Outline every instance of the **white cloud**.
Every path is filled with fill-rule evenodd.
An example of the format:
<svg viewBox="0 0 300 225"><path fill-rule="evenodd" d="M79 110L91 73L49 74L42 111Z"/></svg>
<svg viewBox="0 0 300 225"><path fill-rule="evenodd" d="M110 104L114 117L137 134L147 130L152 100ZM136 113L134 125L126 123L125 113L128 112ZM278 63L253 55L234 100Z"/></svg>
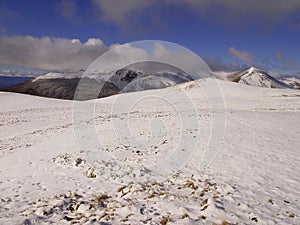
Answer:
<svg viewBox="0 0 300 225"><path fill-rule="evenodd" d="M141 47L136 47L130 44L114 44L107 47L101 39L93 38L88 39L85 43L81 43L79 39L55 38L48 37L38 38L30 36L2 36L0 39L0 65L4 66L9 65L30 67L42 69L61 70L68 70L85 69L99 57L103 54L110 50L112 50L110 54L111 57L106 57L107 61L98 65L104 65L101 69L105 70L105 64L120 63L134 61L138 62L142 59L147 59L148 57L146 50ZM116 48L122 45L122 50L120 53L120 48Z"/></svg>
<svg viewBox="0 0 300 225"><path fill-rule="evenodd" d="M95 70L99 72L103 72L112 71L116 68L121 68L125 65L129 65L133 62L139 62L144 59L148 59L149 57L148 53L142 48L133 46L133 45L129 43L121 45L119 44L112 45L109 49L111 50L102 55L105 57L99 57L94 63L91 70Z"/></svg>
<svg viewBox="0 0 300 225"><path fill-rule="evenodd" d="M48 37L38 38L30 36L4 36L0 38L0 65L15 65L46 69L80 69L85 68L91 64L94 60L109 49L109 47L105 46L102 40L98 39L89 39L86 43L82 43L77 39L55 38Z"/></svg>
<svg viewBox="0 0 300 225"><path fill-rule="evenodd" d="M196 55L193 55L188 49L184 49L181 47L174 44L170 44L165 45L159 42L158 42L154 44L153 58L155 58L161 60L165 62L172 62L173 66L177 67L181 69L184 69L192 71L196 71L201 70L201 65L199 65L199 58L197 57L192 57Z"/></svg>
<svg viewBox="0 0 300 225"><path fill-rule="evenodd" d="M254 56L253 56L249 53L245 51L237 50L236 48L232 47L231 46L228 50L229 53L235 57L246 63L248 63L254 60Z"/></svg>
<svg viewBox="0 0 300 225"><path fill-rule="evenodd" d="M89 46L103 46L104 44L102 40L94 38L90 38L89 40L88 38L88 41L84 43L84 45Z"/></svg>
<svg viewBox="0 0 300 225"><path fill-rule="evenodd" d="M189 50L173 43L153 41L147 41L143 42L135 42L127 44L122 45L118 45L113 48L93 63L88 73L97 71L102 72L113 71L119 68L133 64L150 61L155 62L166 64L182 70L191 75L206 77L210 75L208 66L204 63L202 63L201 59L195 54Z"/></svg>

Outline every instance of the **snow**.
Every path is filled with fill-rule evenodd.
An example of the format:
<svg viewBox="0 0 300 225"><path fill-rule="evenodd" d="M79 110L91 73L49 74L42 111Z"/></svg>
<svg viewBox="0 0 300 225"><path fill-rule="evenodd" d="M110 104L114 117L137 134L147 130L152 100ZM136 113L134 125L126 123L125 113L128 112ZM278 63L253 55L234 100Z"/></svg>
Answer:
<svg viewBox="0 0 300 225"><path fill-rule="evenodd" d="M281 79L282 82L296 89L300 89L300 79L295 77L289 77L287 78Z"/></svg>
<svg viewBox="0 0 300 225"><path fill-rule="evenodd" d="M34 82L41 79L47 80L48 79L69 79L80 78L84 72L83 70L79 70L77 71L61 72L51 72L41 76L37 77L36 78L31 81Z"/></svg>
<svg viewBox="0 0 300 225"><path fill-rule="evenodd" d="M182 84L165 89L123 94L107 98L84 102L76 102L0 92L0 144L0 224L71 224L76 222L80 224L214 224L298 224L300 212L300 179L299 156L300 91L288 89L269 89L243 85L222 80L204 79ZM213 119L217 112L210 110L204 91L214 87L216 81L224 97L226 121L224 135L217 157L207 169L203 170L199 165L210 138ZM182 153L191 154L186 163L177 170L163 179L150 175L147 169L154 165L164 170L162 163L179 146L183 146ZM75 131L77 122L83 130L93 123L96 132L101 141L101 150L110 155L112 159L104 159L87 148L79 148L83 142ZM93 105L95 115L92 121L86 116L80 121L73 121L74 106L83 110L86 105ZM216 95L212 99L220 97ZM92 136L82 137L86 139Z"/></svg>
<svg viewBox="0 0 300 225"><path fill-rule="evenodd" d="M248 74L250 74L254 72L255 71L256 71L258 70L254 67L250 67L249 70Z"/></svg>
<svg viewBox="0 0 300 225"><path fill-rule="evenodd" d="M253 70L251 73L249 70L249 74L243 76L239 82L239 83L244 84L255 86L264 87L272 88L274 83L275 82L270 79L266 79L264 75L260 73L257 73L257 72L253 74ZM279 85L274 85L277 87L282 87Z"/></svg>

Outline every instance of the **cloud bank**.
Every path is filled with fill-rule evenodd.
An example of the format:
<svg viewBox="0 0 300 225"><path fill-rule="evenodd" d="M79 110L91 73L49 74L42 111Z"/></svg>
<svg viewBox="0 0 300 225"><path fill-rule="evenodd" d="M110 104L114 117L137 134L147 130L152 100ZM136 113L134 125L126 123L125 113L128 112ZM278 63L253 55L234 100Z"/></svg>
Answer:
<svg viewBox="0 0 300 225"><path fill-rule="evenodd" d="M47 37L39 38L28 36L4 36L0 38L0 66L21 66L41 69L56 70L70 70L85 69L100 56L104 53L119 46L121 44L114 44L110 46L106 46L101 39L91 38L82 44L79 39L56 38ZM143 49L142 45L138 47L131 44L124 44L122 48L126 50L121 54L115 54L108 63L114 63L116 60L129 59L139 62L140 58L146 58L152 54L159 59L173 58L177 63L178 65L195 66L192 62L185 60L187 59L186 52L174 52L166 48L163 44L158 43L154 45L153 52L149 53L146 45ZM231 67L224 64L219 60L203 59L207 62L212 70L218 70L222 69L227 70ZM118 59L114 57L119 57Z"/></svg>
<svg viewBox="0 0 300 225"><path fill-rule="evenodd" d="M105 45L101 39L95 38L91 38L83 43L77 39L58 38L46 37L40 38L29 36L0 36L0 66L22 66L40 69L55 70L70 70L85 69L100 56L104 53L120 45L121 44L114 44L110 46ZM238 60L240 60L240 63L233 61L230 63L225 63L222 59L202 56L203 59L213 71L233 71L241 69L256 62L254 56L248 52L231 47L227 51ZM186 61L186 54L179 52L170 52L162 44L157 44L154 48L152 54L159 58L173 58L178 61L178 65L183 64L193 66L192 62ZM274 59L278 63L274 64L266 62L263 64L270 68L284 70L291 68L295 70L300 70L300 64L286 58L281 51L274 53ZM126 48L126 54L118 57L122 57L134 60L138 62L140 58L144 58L149 52L142 48L136 47L130 44L123 44ZM112 63L117 59L113 58L107 63Z"/></svg>
<svg viewBox="0 0 300 225"><path fill-rule="evenodd" d="M107 51L110 48L105 45L102 40L90 38L87 42L81 43L78 39L56 38L47 37L37 38L30 36L4 36L0 38L0 65L16 65L44 69L53 69L57 70L72 69L80 69L85 68L100 55Z"/></svg>

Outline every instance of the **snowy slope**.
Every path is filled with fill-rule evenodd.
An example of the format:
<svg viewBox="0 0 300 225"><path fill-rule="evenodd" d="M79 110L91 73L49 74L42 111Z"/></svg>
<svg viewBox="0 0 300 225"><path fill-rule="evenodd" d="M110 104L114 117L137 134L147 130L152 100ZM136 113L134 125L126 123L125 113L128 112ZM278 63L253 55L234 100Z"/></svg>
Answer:
<svg viewBox="0 0 300 225"><path fill-rule="evenodd" d="M117 224L196 224L298 224L300 213L299 184L300 180L299 151L300 96L299 91L288 89L268 89L242 85L226 81L216 81L223 94L226 107L226 123L224 135L217 157L208 169L200 170L199 164L207 146L210 135L213 118L220 112L211 110L203 90L212 90L216 87L214 79L206 79L187 83L165 89L123 94L85 102L75 102L10 93L0 92L0 118L0 224ZM184 159L186 154L193 154L183 167L163 179L154 176L150 177L147 168L154 164L163 170L165 165L160 163L177 149ZM91 147L79 148L85 140L92 141L88 128L92 123L103 146L90 162ZM80 111L91 105L95 116L91 121L84 114L78 125L84 131L82 136L75 135L76 126L73 122L76 103ZM114 158L101 160L100 150L109 153ZM182 148L178 149L178 142L183 143ZM191 152L189 148L195 145L195 151ZM123 182L127 179L140 182ZM215 102L221 96L215 96Z"/></svg>

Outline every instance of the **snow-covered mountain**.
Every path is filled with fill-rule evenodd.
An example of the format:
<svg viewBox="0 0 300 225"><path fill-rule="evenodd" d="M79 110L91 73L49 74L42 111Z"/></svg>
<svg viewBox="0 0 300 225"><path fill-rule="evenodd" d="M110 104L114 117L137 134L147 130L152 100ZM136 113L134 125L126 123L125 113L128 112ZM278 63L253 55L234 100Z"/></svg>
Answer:
<svg viewBox="0 0 300 225"><path fill-rule="evenodd" d="M194 79L184 72L170 66L163 67L159 63L159 71L155 71L153 68L158 63L150 62L146 63L147 68L140 65L134 65L114 71L105 73L94 71L85 72L84 70L80 70L68 72L51 72L14 86L2 90L7 91L36 95L47 97L51 97L65 99L73 99L75 94L76 89L81 79L85 79L87 83L85 83L92 86L86 86L87 89L99 89L100 92L98 97L105 97L119 93L131 92L170 87L180 83L191 81Z"/></svg>
<svg viewBox="0 0 300 225"><path fill-rule="evenodd" d="M70 79L79 78L83 75L84 71L85 70L76 70L74 71L66 71L50 72L43 75L39 76L32 80L32 82L35 82L39 80L59 79Z"/></svg>
<svg viewBox="0 0 300 225"><path fill-rule="evenodd" d="M193 80L193 78L183 72L179 71L161 71L151 72L139 69L131 68L124 68L119 70L114 73L109 75L108 81L114 84L123 92L129 92L145 90L165 88L171 86L181 83L187 82Z"/></svg>
<svg viewBox="0 0 300 225"><path fill-rule="evenodd" d="M257 68L254 67L250 67L246 69L238 72L227 75L226 78L227 80L238 83L243 84L260 87L273 88L291 88L291 86L273 77L266 72Z"/></svg>
<svg viewBox="0 0 300 225"><path fill-rule="evenodd" d="M79 70L75 71L49 72L47 74L35 77L20 84L0 90L48 97L67 99L73 99L78 85L82 77L86 82L85 88L99 89L100 92L98 97L106 97L115 94L164 88L191 81L194 79L184 72L172 66L154 62L144 62L131 65L116 71L103 72ZM270 75L271 74L255 67L251 67L237 72L215 72L215 78L257 87L274 88L283 88L300 89L300 80L294 77L278 79Z"/></svg>
<svg viewBox="0 0 300 225"><path fill-rule="evenodd" d="M300 89L300 79L295 77L287 77L289 78L284 78L279 80L292 88L296 89Z"/></svg>
<svg viewBox="0 0 300 225"><path fill-rule="evenodd" d="M194 79L184 72L172 66L161 63L155 62L144 62L140 63L136 63L124 68L122 68L116 71L100 72L92 70L85 71L83 70L72 71L62 72L51 72L36 78L32 81L34 82L38 80L61 79L72 79L85 77L91 79L93 79L99 82L109 82L113 84L117 87L124 92L129 89L127 87L131 82L137 84L139 79L141 84L151 87L153 87L149 89L163 88L177 84L190 81ZM132 90L133 86L132 84L130 89ZM154 81L154 85L150 84ZM156 81L160 79L160 82ZM159 82L160 86L157 86Z"/></svg>

